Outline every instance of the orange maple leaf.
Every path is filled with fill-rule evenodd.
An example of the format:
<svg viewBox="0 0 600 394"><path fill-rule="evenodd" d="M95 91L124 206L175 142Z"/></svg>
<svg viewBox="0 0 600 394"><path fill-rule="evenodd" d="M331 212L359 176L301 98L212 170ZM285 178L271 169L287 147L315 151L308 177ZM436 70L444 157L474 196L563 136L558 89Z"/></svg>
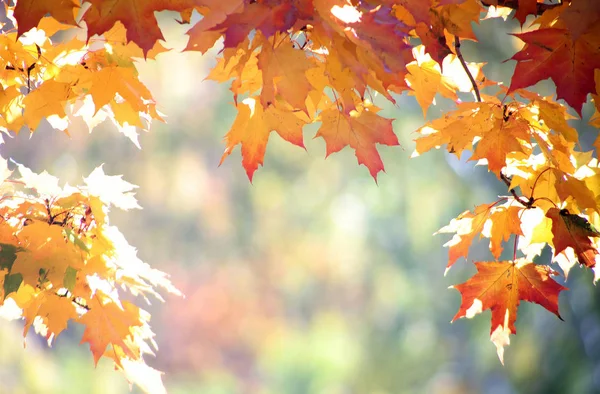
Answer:
<svg viewBox="0 0 600 394"><path fill-rule="evenodd" d="M573 248L580 264L584 265L589 268L596 266L596 257L600 254L590 239L590 237L600 237L600 232L596 229L582 216L571 214L566 209L560 210L556 208L550 208L545 215L552 220L552 228L554 251L554 257L569 247Z"/></svg>
<svg viewBox="0 0 600 394"><path fill-rule="evenodd" d="M274 103L276 94L278 94L294 108L307 112L306 101L308 94L311 89L311 85L306 77L306 73L312 66L304 51L293 48L288 38L273 48L271 42L265 41L262 47L262 50L258 56L258 67L262 72L262 77L263 85L261 93L261 104L266 108L270 103Z"/></svg>
<svg viewBox="0 0 600 394"><path fill-rule="evenodd" d="M454 233L454 237L443 246L449 247L449 260L446 269L446 273L452 266L461 257L467 258L470 247L477 234L482 232L485 224L489 217L496 202L489 204L483 204L476 207L473 212L466 211L459 215L456 219L452 219L450 223L433 234L446 233Z"/></svg>
<svg viewBox="0 0 600 394"><path fill-rule="evenodd" d="M229 156L236 145L241 144L242 162L250 182L258 166L263 164L266 147L270 133L274 130L284 139L300 147L304 147L302 129L307 122L301 118L301 115L288 108L282 109L275 105L270 105L265 109L257 98L247 98L237 105L238 114L230 130L225 137L227 145L221 159L221 165L227 156Z"/></svg>
<svg viewBox="0 0 600 394"><path fill-rule="evenodd" d="M27 95L23 100L24 113L23 118L25 123L32 131L36 129L42 119L54 115L61 117L66 117L65 108L66 104L73 96L70 83L58 82L54 80L47 80L36 89Z"/></svg>
<svg viewBox="0 0 600 394"><path fill-rule="evenodd" d="M131 328L144 324L140 321L139 314L139 309L134 305L126 301L122 301L123 308L120 307L99 290L88 305L90 309L77 321L86 326L81 343L88 342L96 364L105 352L107 345L118 346L126 356L134 360L140 358L139 349L132 349L124 342L128 337L132 335Z"/></svg>
<svg viewBox="0 0 600 394"><path fill-rule="evenodd" d="M490 220L492 224L490 239L490 249L495 258L499 258L503 249L502 246L502 242L508 240L510 236L514 234L523 236L523 232L521 228L521 220L519 216L524 208L517 206L501 206L494 210L490 216Z"/></svg>
<svg viewBox="0 0 600 394"><path fill-rule="evenodd" d="M459 310L452 320L453 322L462 317L470 318L484 310L490 309L492 313L491 324L491 340L496 345L499 358L503 364L504 345L510 345L509 334L516 334L515 324L517 317L517 309L521 300L539 304L562 319L558 310L558 301L559 293L567 288L559 284L550 277L556 273L548 266L537 265L522 259L514 261L490 262L476 262L477 273L466 282L452 287L461 292L462 300Z"/></svg>
<svg viewBox="0 0 600 394"><path fill-rule="evenodd" d="M348 113L340 112L336 106L321 112L320 117L322 124L315 137L322 137L326 143L326 152L327 156L340 150L348 145L354 150L359 163L367 167L372 177L376 180L378 172L384 170L384 166L376 147L376 143L392 146L400 144L393 130L392 119L387 119L377 115L378 108L366 105Z"/></svg>
<svg viewBox="0 0 600 394"><path fill-rule="evenodd" d="M514 116L505 121L504 117L500 117L499 108L495 108L495 118L493 121L494 126L484 133L477 145L470 160L486 159L489 170L493 172L499 176L501 170L506 164L507 154L515 152L524 152L528 154L532 151L528 143L531 137L529 131L529 127L528 123Z"/></svg>

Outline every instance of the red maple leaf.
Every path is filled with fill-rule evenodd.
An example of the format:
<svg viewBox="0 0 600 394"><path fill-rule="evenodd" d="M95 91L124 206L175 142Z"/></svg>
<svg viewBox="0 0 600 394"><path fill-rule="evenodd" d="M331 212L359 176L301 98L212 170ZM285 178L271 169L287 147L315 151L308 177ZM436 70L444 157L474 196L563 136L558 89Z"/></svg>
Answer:
<svg viewBox="0 0 600 394"><path fill-rule="evenodd" d="M517 317L517 309L521 300L539 304L562 319L558 310L558 301L559 293L567 288L554 281L550 276L556 273L549 267L539 265L523 260L491 262L476 262L477 273L466 282L452 287L461 293L462 299L461 306L452 321L462 317L471 317L485 310L490 309L492 313L491 324L491 340L496 345L499 358L503 362L504 347L510 343L509 334L516 334L515 324Z"/></svg>
<svg viewBox="0 0 600 394"><path fill-rule="evenodd" d="M600 54L597 50L600 46L600 24L597 24L574 40L569 30L558 28L545 28L514 35L526 43L523 49L514 55L511 59L518 61L508 93L530 86L544 79L551 78L557 87L557 99L563 99L581 115L582 105L587 101L587 93L594 93L594 70L600 67Z"/></svg>
<svg viewBox="0 0 600 394"><path fill-rule="evenodd" d="M177 0L173 1L159 0L88 0L91 5L82 19L86 22L88 30L87 35L88 39L95 35L100 35L110 30L118 20L124 25L127 31L127 40L135 43L142 49L145 54L152 49L158 40L164 40L163 35L158 25L155 12L167 10L180 12L192 9L196 5L194 0Z"/></svg>
<svg viewBox="0 0 600 394"><path fill-rule="evenodd" d="M554 251L554 256L558 255L568 247L572 247L580 263L590 268L595 266L595 258L599 253L596 248L591 242L590 237L600 237L600 233L584 218L578 215L571 214L565 209L550 208L545 215L552 220L552 227Z"/></svg>
<svg viewBox="0 0 600 394"><path fill-rule="evenodd" d="M20 0L15 4L14 16L18 23L18 37L33 28L38 26L39 21L48 13L54 18L60 22L67 24L76 25L74 9L79 7L78 1L72 0L59 0L47 1L25 0Z"/></svg>

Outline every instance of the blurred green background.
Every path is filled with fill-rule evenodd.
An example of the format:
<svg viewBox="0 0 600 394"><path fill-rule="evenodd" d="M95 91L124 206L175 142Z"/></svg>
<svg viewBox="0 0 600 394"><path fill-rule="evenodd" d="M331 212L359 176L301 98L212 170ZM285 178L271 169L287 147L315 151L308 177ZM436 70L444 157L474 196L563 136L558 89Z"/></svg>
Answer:
<svg viewBox="0 0 600 394"><path fill-rule="evenodd" d="M227 87L203 80L215 61L215 50L207 55L174 51L140 65L142 77L169 118L140 136L141 151L106 123L89 135L82 123L70 128L71 138L44 125L30 137L26 132L0 146L1 154L38 171L47 170L74 185L103 162L106 174L123 174L126 180L140 186L137 197L143 210L128 212L113 211L111 218L146 262L169 273L187 298L168 296L165 304L156 301L149 307L160 351L146 362L163 372L169 393L280 393L373 394L396 393L600 393L600 292L591 284L592 273L574 268L567 284L572 289L560 295L561 321L537 305L521 304L517 323L518 335L511 338L503 368L489 339L490 312L449 324L460 303L459 293L447 287L467 280L476 271L471 261L491 259L485 241L474 246L467 262L461 261L444 277L448 237L431 235L461 212L508 192L486 169L437 150L411 160L416 129L425 122L413 97L402 95L395 106L376 99L385 116L392 118L403 147L380 147L386 168L376 185L348 148L324 161L325 143L313 138L316 128L305 130L306 152L271 134L264 166L249 184L240 162L239 149L218 167L224 147L222 140L236 114ZM75 323L48 349L43 339L30 332L24 350L21 323L0 321L0 393L128 393L128 383L106 360L95 369L87 345L78 346L82 331ZM508 82L515 63L499 63L513 55L519 42L504 33L518 29L513 21L490 20L476 28L480 44L464 43L464 54L469 61L487 61L487 77ZM162 24L169 46L181 49L185 44L184 27L165 20ZM588 104L583 121L576 122L585 148L595 136L584 126L592 110ZM427 115L433 119L450 106L441 100ZM552 84L539 84L541 93L552 94ZM547 251L539 261L547 264L551 256Z"/></svg>

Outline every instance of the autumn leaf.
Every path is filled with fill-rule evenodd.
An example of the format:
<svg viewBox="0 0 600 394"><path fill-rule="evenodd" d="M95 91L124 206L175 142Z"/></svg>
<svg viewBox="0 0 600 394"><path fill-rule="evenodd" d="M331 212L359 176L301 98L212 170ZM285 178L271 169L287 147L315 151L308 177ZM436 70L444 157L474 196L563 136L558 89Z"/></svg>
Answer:
<svg viewBox="0 0 600 394"><path fill-rule="evenodd" d="M517 317L517 310L521 300L539 304L560 318L558 307L558 298L560 292L567 289L550 278L556 273L547 266L537 265L525 260L521 259L514 261L490 262L476 262L477 273L466 282L452 287L461 292L462 300L459 310L452 321L464 317L471 318L485 310L490 309L492 314L491 323L491 339L497 348L497 352L501 362L503 363L504 347L510 344L509 334L516 334L515 324Z"/></svg>
<svg viewBox="0 0 600 394"><path fill-rule="evenodd" d="M557 28L548 28L535 30L514 35L526 43L525 47L510 59L518 61L510 84L509 93L517 89L528 87L544 79L551 78L556 85L558 99L563 99L581 115L582 107L588 93L594 93L594 70L600 67L600 54L594 49L600 47L600 24L597 24L574 41L568 30Z"/></svg>
<svg viewBox="0 0 600 394"><path fill-rule="evenodd" d="M596 129L600 126L600 8L595 0L547 2L540 0L393 0L371 1L325 0L174 0L89 0L20 0L6 3L0 38L0 133L15 134L25 126L32 132L45 120L55 129L67 132L76 117L91 130L107 119L139 148L138 129L149 130L151 121L164 119L150 91L140 79L140 57L151 59L170 50L157 21L172 16L181 24L196 23L187 31L188 43L184 50L206 52L218 42L224 46L207 78L228 86L238 114L225 138L226 145L221 162L240 144L243 166L250 180L264 160L271 131L304 149L303 126L322 122L315 135L324 139L327 156L349 146L375 179L384 166L376 145L399 145L391 120L380 116L377 100L384 100L410 112L401 94L408 89L426 114L439 93L455 106L418 129L414 157L440 147L462 159L460 170L474 160L486 165L506 190L494 203L482 203L458 216L438 232L451 233L447 269L463 256L465 260L475 239L488 237L491 256L500 260L506 243L514 236L513 254L524 252L527 260L476 263L478 274L458 287L464 299L455 319L492 309L492 338L501 357L514 327L519 300L536 302L558 315L558 295L564 288L551 279L552 269L530 263L547 245L554 246L554 259L566 273L575 260L595 269L600 233L591 226L600 223L600 171L596 154L581 151L578 124L570 124L569 105L580 115L590 93L596 107L589 124ZM32 327L50 342L73 321L85 324L84 342L89 342L96 363L103 355L143 390L163 391L160 373L145 364L142 355L153 335L148 325L149 314L122 299L122 291L146 299L151 294L162 301L159 289L181 296L166 274L141 261L118 228L109 225L109 208L138 209L134 185L97 167L79 187L59 186L59 180L46 172L36 173L19 164L14 175L0 159L0 305L6 300L15 307L14 317L23 317L26 334ZM482 63L470 63L469 54L486 57L473 30L473 23L488 23L482 12L488 7L488 16L505 16L510 9L522 26L530 14L537 16L526 32L513 34L525 44L512 58L517 63L508 87L486 77ZM556 86L556 99L542 96L529 87L550 77ZM461 53L461 41L470 41L472 51ZM498 40L509 38L503 31L493 31ZM506 6L502 12L491 12L492 6ZM178 73L178 61L169 68Z"/></svg>
<svg viewBox="0 0 600 394"><path fill-rule="evenodd" d="M212 27L211 30L222 31L224 38L224 44L225 48L235 47L240 43L244 41L251 31L255 30L260 31L265 38L269 38L273 36L278 32L285 32L295 24L298 14L294 5L290 2L283 2L271 0L266 1L246 3L242 11L236 7L237 12L229 14L224 21Z"/></svg>
<svg viewBox="0 0 600 394"><path fill-rule="evenodd" d="M522 236L523 232L521 228L521 220L520 216L525 208L510 204L507 206L502 206L495 208L489 218L492 224L490 238L490 249L495 258L498 259L503 249L502 246L502 242L508 241L511 235L517 235Z"/></svg>
<svg viewBox="0 0 600 394"><path fill-rule="evenodd" d="M589 268L596 266L596 257L599 253L591 241L589 237L600 237L600 232L590 224L588 220L581 216L569 213L569 211L564 209L550 208L546 214L552 221L552 227L554 251L554 257L569 247L573 249L580 264L584 265Z"/></svg>
<svg viewBox="0 0 600 394"><path fill-rule="evenodd" d="M423 111L425 117L427 113L427 110L434 100L435 95L439 92L443 96L456 100L457 98L455 91L446 77L442 76L440 65L427 54L423 53L424 47L416 47L413 53L417 61L412 62L407 65L407 69L409 74L405 77L411 89Z"/></svg>
<svg viewBox="0 0 600 394"><path fill-rule="evenodd" d="M532 151L529 141L531 137L529 130L529 125L525 122L513 116L507 120L498 116L499 112L495 110L493 122L493 126L482 135L482 139L478 142L475 150L472 156L469 160L475 160L486 159L489 170L498 175L506 163L507 158L510 153L517 153L522 152L527 154Z"/></svg>
<svg viewBox="0 0 600 394"><path fill-rule="evenodd" d="M377 108L367 105L356 110L352 110L349 114L339 112L336 107L323 111L320 116L322 124L317 133L316 137L321 137L325 140L327 148L326 152L327 156L338 151L349 145L354 150L359 163L367 167L372 177L376 179L378 172L384 170L384 166L376 147L376 143L391 146L400 144L393 130L391 119L386 119L377 115Z"/></svg>
<svg viewBox="0 0 600 394"><path fill-rule="evenodd" d="M497 204L493 203L491 204L484 204L476 207L473 211L466 211L459 215L456 219L452 219L451 223L439 230L434 234L445 233L453 233L454 237L443 246L449 247L449 259L446 268L446 273L452 266L461 257L467 258L470 247L474 240L476 235L481 233L491 213L493 208Z"/></svg>
<svg viewBox="0 0 600 394"><path fill-rule="evenodd" d="M72 97L72 93L70 84L61 82L57 82L53 80L49 80L44 83L26 96L23 101L23 106L25 109L23 117L25 123L31 131L35 130L38 126L41 120L50 116L55 115L62 117L66 116L65 110L66 102Z"/></svg>
<svg viewBox="0 0 600 394"><path fill-rule="evenodd" d="M132 328L141 325L138 316L138 308L132 304L124 301L122 302L123 308L113 302L102 293L98 291L89 304L89 310L78 321L86 327L82 338L81 343L88 342L96 364L104 354L108 346L118 347L128 357L132 359L139 359L139 349L132 349L125 343L125 339L132 335Z"/></svg>
<svg viewBox="0 0 600 394"><path fill-rule="evenodd" d="M289 108L282 109L272 104L265 109L257 98L247 98L237 105L238 114L230 131L225 137L227 146L221 160L221 165L225 158L231 154L234 147L241 144L242 163L251 182L252 178L258 166L263 164L266 146L271 131L276 131L281 137L297 146L304 147L302 129L306 122L299 115Z"/></svg>
<svg viewBox="0 0 600 394"><path fill-rule="evenodd" d="M74 305L70 298L66 297L62 297L55 293L46 291L42 292L36 292L33 287L26 285L20 288L16 295L13 297L17 303L23 310L23 316L25 319L24 336L27 335L30 327L35 324L37 318L41 319L41 324L43 324L46 331L45 336L49 344L63 331L67 328L69 320L70 321L79 317ZM28 301L24 301L21 297L23 292L30 292L30 297Z"/></svg>
<svg viewBox="0 0 600 394"><path fill-rule="evenodd" d="M276 95L280 95L282 100L286 101L295 109L300 109L308 113L305 101L311 88L311 85L306 77L306 73L312 66L304 51L295 49L288 40L277 40L275 35L273 43L269 41L264 42L262 51L258 56L258 68L262 73L262 77L263 85L260 97L263 108L267 108L271 104L276 102ZM272 44L276 41L281 42L273 49Z"/></svg>
<svg viewBox="0 0 600 394"><path fill-rule="evenodd" d="M206 10L201 20L197 23L186 33L189 37L186 50L195 50L203 53L210 49L221 36L225 28L223 27L215 28L219 25L226 19L228 15L243 12L244 0L230 0L228 1L214 0L210 2L211 7Z"/></svg>
<svg viewBox="0 0 600 394"><path fill-rule="evenodd" d="M182 11L191 9L197 4L192 0L180 0L167 2L160 0L90 0L91 7L86 12L83 18L87 25L87 34L88 40L95 35L100 35L108 31L119 21L126 27L128 40L136 43L142 50L145 56L153 48L158 40L165 40L159 27L154 13L162 10Z"/></svg>
<svg viewBox="0 0 600 394"><path fill-rule="evenodd" d="M41 221L30 224L17 233L24 249L16 253L17 257L11 269L11 274L20 273L23 277L23 282L34 287L48 281L56 288L62 287L67 267L80 268L83 264L82 254L71 245L66 243L62 228L56 225L50 225Z"/></svg>
<svg viewBox="0 0 600 394"><path fill-rule="evenodd" d="M80 6L78 1L72 0L51 0L47 1L33 0L20 0L15 4L14 16L18 21L18 37L24 33L37 26L42 18L48 13L56 20L64 24L76 25L75 17L77 10Z"/></svg>
<svg viewBox="0 0 600 394"><path fill-rule="evenodd" d="M417 130L421 137L416 140L416 146L413 157L418 156L434 148L439 148L446 143L448 152L454 154L460 158L463 151L472 149L475 138L483 135L489 132L493 134L493 129L498 123L496 119L500 116L497 108L486 103L477 103L463 102L458 105L457 110L444 114L443 117L436 119Z"/></svg>

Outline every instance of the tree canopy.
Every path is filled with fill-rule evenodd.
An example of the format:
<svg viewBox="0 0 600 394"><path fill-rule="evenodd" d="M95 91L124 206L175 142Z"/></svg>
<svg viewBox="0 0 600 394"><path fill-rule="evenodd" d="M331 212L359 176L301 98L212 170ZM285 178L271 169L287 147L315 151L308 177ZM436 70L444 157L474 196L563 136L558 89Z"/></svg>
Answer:
<svg viewBox="0 0 600 394"><path fill-rule="evenodd" d="M535 0L394 0L372 1L320 0L177 0L86 0L23 0L5 3L0 50L0 127L4 133L35 132L42 121L67 134L74 119L79 117L91 130L106 120L138 146L137 129L149 130L151 123L164 117L148 88L139 79L137 64L168 51L158 21L175 16L181 24L189 24L187 51L205 52L217 45L221 49L208 79L229 84L237 114L225 139L224 160L240 146L242 164L250 181L263 163L271 131L303 149L305 126L317 124L315 136L324 139L327 157L349 146L376 182L384 167L377 146L399 146L392 119L384 118L374 102L379 95L394 104L401 93L414 95L425 115L438 96L453 102L453 109L419 127L413 157L437 148L461 158L465 152L506 186L507 195L465 211L438 232L450 234L448 270L460 259L467 259L474 239L489 238L490 260L474 262L478 272L465 283L454 286L463 298L454 320L491 309L491 337L501 361L514 329L520 301L537 303L560 318L558 299L565 287L554 279L578 264L591 270L597 282L600 239L600 168L597 157L600 138L587 152L570 120L581 116L591 94L595 106L589 125L600 128L600 4L594 0L550 2ZM25 319L24 336L32 326L51 343L72 321L85 326L82 342L88 343L96 364L101 357L111 358L127 379L147 391L164 392L159 372L146 365L142 357L155 346L147 312L122 297L126 291L134 296L162 298L159 292L181 294L163 273L141 261L119 230L108 222L109 208L139 209L134 194L135 186L99 167L84 179L84 185L59 187L59 180L45 172L37 175L22 164L1 159L2 193L0 201L0 309L5 317ZM472 26L494 18L517 18L523 31L514 34L521 46L503 67L516 65L509 81L494 81L485 76L483 63L467 62L461 51L462 44L478 45ZM551 78L557 94L547 97L536 93L536 83ZM553 248L553 267L535 259L545 248ZM514 251L510 260L499 260L506 245Z"/></svg>

